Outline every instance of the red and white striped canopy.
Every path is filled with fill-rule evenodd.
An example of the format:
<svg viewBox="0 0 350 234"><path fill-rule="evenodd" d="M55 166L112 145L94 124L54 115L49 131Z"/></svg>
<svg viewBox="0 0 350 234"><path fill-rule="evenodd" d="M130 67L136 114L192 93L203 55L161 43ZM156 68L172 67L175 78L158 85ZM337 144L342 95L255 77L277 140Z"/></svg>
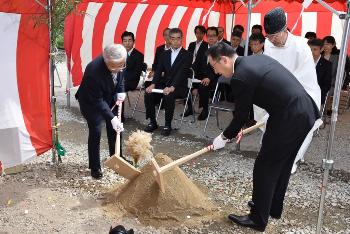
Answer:
<svg viewBox="0 0 350 234"><path fill-rule="evenodd" d="M134 33L136 40L135 47L145 54L145 61L149 66L152 64L156 47L163 43L162 34L163 29L167 27L180 27L184 33L183 47L187 47L190 42L195 40L194 27L200 24L207 26L223 26L226 31L225 35L229 40L232 25L238 24L247 25L247 10L239 0L233 5L231 1L199 0L179 0L175 1L155 0L94 1L85 0L79 6L79 11L86 13L69 17L66 23L65 33L65 46L67 54L70 59L70 69L74 86L79 85L85 68L90 61L101 53L104 46L111 43L121 43L121 34L126 30ZM315 31L320 38L329 35L334 35L339 46L342 34L342 23L336 16L318 4L312 3L310 7L304 12L294 32L297 35L303 35L308 31ZM288 0L282 1L266 0L261 2L253 9L251 25L262 24L265 13L273 7L280 6L284 8L287 14L288 27L292 28L296 22L302 8L300 1L292 1ZM332 7L339 11L345 11L346 7L344 1L329 1Z"/></svg>

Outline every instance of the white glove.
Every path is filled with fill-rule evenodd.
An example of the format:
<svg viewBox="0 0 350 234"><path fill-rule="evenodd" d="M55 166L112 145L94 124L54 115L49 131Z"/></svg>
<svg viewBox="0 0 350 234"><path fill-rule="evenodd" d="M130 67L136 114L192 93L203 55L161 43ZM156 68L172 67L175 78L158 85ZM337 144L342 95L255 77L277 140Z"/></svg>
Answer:
<svg viewBox="0 0 350 234"><path fill-rule="evenodd" d="M116 132L120 132L124 131L123 125L118 118L118 117L115 116L111 121L111 123L113 127L113 128Z"/></svg>
<svg viewBox="0 0 350 234"><path fill-rule="evenodd" d="M116 103L118 106L125 100L126 94L127 93L118 93L117 95L117 99Z"/></svg>
<svg viewBox="0 0 350 234"><path fill-rule="evenodd" d="M228 140L229 139L225 139L225 141L222 137L222 134L221 134L215 138L213 142L213 146L214 146L213 150L215 150L219 149L224 148Z"/></svg>

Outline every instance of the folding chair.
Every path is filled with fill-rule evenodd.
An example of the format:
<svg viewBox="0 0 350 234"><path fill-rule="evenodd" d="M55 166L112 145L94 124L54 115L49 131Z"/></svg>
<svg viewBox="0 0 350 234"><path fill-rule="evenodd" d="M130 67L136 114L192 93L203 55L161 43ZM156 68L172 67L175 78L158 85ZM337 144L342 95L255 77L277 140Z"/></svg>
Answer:
<svg viewBox="0 0 350 234"><path fill-rule="evenodd" d="M137 111L140 112L145 113L145 111L137 109L138 103L141 96L143 90L145 90L145 82L147 78L146 79L147 73L147 64L145 63L143 63L142 69L142 73L140 78L141 80L139 87L137 88L139 92L138 93L137 97L132 109L132 113L131 118L133 118L136 110ZM130 100L128 93L127 92L127 97L129 102L129 106L131 107Z"/></svg>
<svg viewBox="0 0 350 234"><path fill-rule="evenodd" d="M226 77L221 76L218 80L214 93L213 99L211 104L209 104L209 110L208 117L207 117L203 132L204 136L206 136L206 131L210 116L213 109L216 111L216 118L217 126L220 130L219 117L218 111L234 112L233 111L235 110L235 106L233 102L229 102L225 100L223 101L220 100L223 91L222 90L223 85L230 85L230 79L224 78Z"/></svg>
<svg viewBox="0 0 350 234"><path fill-rule="evenodd" d="M176 99L176 102L179 103L179 102L183 103L183 101L185 101L185 105L183 109L181 117L179 129L182 125L184 120L184 114L187 108L189 99L191 100L191 104L193 109L194 107L193 96L191 91L193 83L195 79L194 76L194 72L192 68L190 68L192 74L192 78L188 78L188 89L187 96L184 98L180 98ZM158 120L158 118L162 104L163 101L163 97L161 100L157 111L156 120ZM193 113L193 122L195 122L195 116ZM179 120L175 118L174 118L174 120Z"/></svg>

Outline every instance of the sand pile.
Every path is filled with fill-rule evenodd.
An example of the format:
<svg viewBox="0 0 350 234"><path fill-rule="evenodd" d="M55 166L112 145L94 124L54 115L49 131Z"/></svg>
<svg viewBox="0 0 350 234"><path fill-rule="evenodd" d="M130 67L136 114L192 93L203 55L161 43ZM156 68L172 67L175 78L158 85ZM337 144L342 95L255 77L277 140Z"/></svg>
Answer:
<svg viewBox="0 0 350 234"><path fill-rule="evenodd" d="M215 213L217 209L204 193L184 174L182 170L177 167L169 171L164 174L165 188L165 193L161 192L152 174L152 166L148 164L142 168L142 173L132 181L128 182L124 187L114 192L116 197L116 202L120 202L127 211L139 218L139 220L153 225L160 220L165 221L181 221L198 216L209 216ZM158 154L155 158L160 166L166 165L172 161L169 157L163 154Z"/></svg>

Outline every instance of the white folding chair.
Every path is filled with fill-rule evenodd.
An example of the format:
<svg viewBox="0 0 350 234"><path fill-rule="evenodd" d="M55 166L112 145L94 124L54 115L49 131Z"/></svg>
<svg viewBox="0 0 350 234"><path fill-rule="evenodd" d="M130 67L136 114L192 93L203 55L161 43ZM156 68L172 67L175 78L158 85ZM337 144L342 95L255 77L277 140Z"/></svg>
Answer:
<svg viewBox="0 0 350 234"><path fill-rule="evenodd" d="M183 101L185 101L185 105L183 109L180 121L180 124L179 129L182 125L184 120L184 114L187 108L189 100L190 98L191 102L192 108L194 108L193 103L193 97L191 91L193 83L194 79L195 80L194 76L194 72L192 68L190 68L192 74L192 78L188 78L188 89L187 96L184 98L180 98L176 99L176 102L179 103L179 102L183 103ZM162 104L163 100L163 98L162 98L159 105L156 116L156 120L158 120L158 118ZM195 122L195 116L193 113L193 122ZM174 118L174 120L179 120L175 118ZM157 92L159 92L158 90Z"/></svg>
<svg viewBox="0 0 350 234"><path fill-rule="evenodd" d="M203 135L206 136L206 131L209 120L213 109L216 111L216 120L217 126L220 130L219 117L219 111L233 112L235 110L235 106L233 102L229 102L225 100L224 101L220 101L222 92L220 84L229 85L230 79L224 78L222 75L218 80L215 90L214 95L212 99L212 103L210 104L209 105L209 110L208 117L207 117L203 132Z"/></svg>

